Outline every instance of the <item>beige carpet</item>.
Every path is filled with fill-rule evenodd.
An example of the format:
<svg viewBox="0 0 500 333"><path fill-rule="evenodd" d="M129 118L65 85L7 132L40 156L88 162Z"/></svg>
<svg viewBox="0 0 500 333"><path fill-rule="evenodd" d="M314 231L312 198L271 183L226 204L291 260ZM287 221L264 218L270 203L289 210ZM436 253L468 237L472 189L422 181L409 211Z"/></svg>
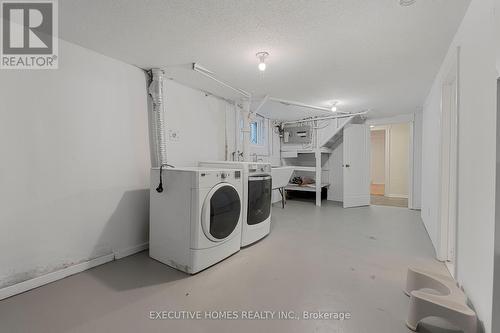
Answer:
<svg viewBox="0 0 500 333"><path fill-rule="evenodd" d="M398 207L408 207L408 199L406 198L398 198L388 197L381 195L371 195L371 205L391 206Z"/></svg>

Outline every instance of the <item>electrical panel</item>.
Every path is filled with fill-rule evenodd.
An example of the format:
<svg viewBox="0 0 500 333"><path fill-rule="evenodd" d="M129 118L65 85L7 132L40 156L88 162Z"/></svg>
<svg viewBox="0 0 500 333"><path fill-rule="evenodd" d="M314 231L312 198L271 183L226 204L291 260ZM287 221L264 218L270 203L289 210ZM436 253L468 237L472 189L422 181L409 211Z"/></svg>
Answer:
<svg viewBox="0 0 500 333"><path fill-rule="evenodd" d="M312 142L312 129L313 131L312 125L308 124L303 124L301 125L285 125L283 131L283 142L293 144L308 144Z"/></svg>

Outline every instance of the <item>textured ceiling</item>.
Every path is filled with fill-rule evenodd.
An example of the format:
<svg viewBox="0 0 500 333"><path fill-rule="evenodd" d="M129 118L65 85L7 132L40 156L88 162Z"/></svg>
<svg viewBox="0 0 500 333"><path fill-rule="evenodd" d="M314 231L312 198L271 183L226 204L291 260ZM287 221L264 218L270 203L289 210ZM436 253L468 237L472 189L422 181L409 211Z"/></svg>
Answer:
<svg viewBox="0 0 500 333"><path fill-rule="evenodd" d="M217 0L168 1L164 0L65 0L60 2L60 33L62 38L106 55L143 68L157 67L184 68L191 62L197 62L215 72L218 77L257 96L268 94L275 97L326 107L332 100L340 100L339 109L346 111L372 110L370 115L377 116L414 112L420 108L468 5L469 0L418 0L414 6L401 7L398 0L331 0L327 1L283 0ZM179 81L203 88L205 84L201 78L173 70L172 76ZM262 50L269 51L268 69L263 76L258 71L255 53ZM296 109L287 116L286 109L280 108L275 117L284 118L304 111Z"/></svg>

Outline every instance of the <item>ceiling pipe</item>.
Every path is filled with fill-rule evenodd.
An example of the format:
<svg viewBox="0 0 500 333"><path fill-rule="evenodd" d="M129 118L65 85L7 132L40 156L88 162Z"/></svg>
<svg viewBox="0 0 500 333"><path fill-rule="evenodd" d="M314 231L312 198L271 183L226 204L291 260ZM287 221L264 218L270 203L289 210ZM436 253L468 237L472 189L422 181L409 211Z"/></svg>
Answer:
<svg viewBox="0 0 500 333"><path fill-rule="evenodd" d="M243 136L242 149L242 156L244 161L249 161L250 129L250 119L253 113L250 108L252 95L248 92L242 89L234 87L227 83L215 77L215 73L203 67L196 63L192 63L192 70L218 83L223 86L228 88L238 93L244 97L243 104L242 113L243 125L241 129L241 132Z"/></svg>
<svg viewBox="0 0 500 333"><path fill-rule="evenodd" d="M192 63L192 70L193 70L210 79L238 93L244 97L249 99L252 95L250 93L242 89L234 87L227 83L219 79L214 76L215 73L203 67L196 63Z"/></svg>
<svg viewBox="0 0 500 333"><path fill-rule="evenodd" d="M227 83L215 77L215 73L197 63L192 63L192 69L198 73L238 93L247 99L251 99L252 94L242 89L234 87ZM299 107L317 110L332 113L331 108L312 105L307 104L295 101L287 100L274 97L270 97L269 95L266 95L254 111L249 110L250 112L257 113L263 106L267 101L272 101L280 103L286 105L291 105Z"/></svg>
<svg viewBox="0 0 500 333"><path fill-rule="evenodd" d="M299 102L282 99L273 97L269 97L268 100L278 102L285 105L291 105L299 107L313 109L328 112L328 113L332 113L331 109L330 108L317 106L307 104Z"/></svg>
<svg viewBox="0 0 500 333"><path fill-rule="evenodd" d="M250 161L250 128L252 113L250 110L251 101L250 99L243 102L243 109L241 113L243 122L243 125L241 129L241 133L243 134L242 151L242 155L243 161Z"/></svg>
<svg viewBox="0 0 500 333"><path fill-rule="evenodd" d="M300 123L315 121L323 120L336 119L352 117L365 115L368 111L369 110L365 110L363 111L352 113L342 113L334 115L329 116L319 117L307 118L299 120L282 122L281 125L293 124Z"/></svg>
<svg viewBox="0 0 500 333"><path fill-rule="evenodd" d="M265 95L263 99L261 100L259 104L253 111L254 113L258 114L258 113L260 110L268 100L269 99L269 95Z"/></svg>
<svg viewBox="0 0 500 333"><path fill-rule="evenodd" d="M243 145L242 150L243 160L246 161L249 159L250 127L250 117L262 108L267 101L272 101L281 103L285 105L292 105L294 106L328 112L331 116L317 117L287 122L282 122L281 125L307 122L311 121L344 118L365 115L369 110L354 113L332 112L330 108L316 106L294 101L277 98L266 95L253 112L250 107L252 97L251 93L239 88L234 87L227 83L215 77L215 73L203 67L196 63L192 63L192 70L238 93L246 98L243 107L243 126L241 131L243 135Z"/></svg>

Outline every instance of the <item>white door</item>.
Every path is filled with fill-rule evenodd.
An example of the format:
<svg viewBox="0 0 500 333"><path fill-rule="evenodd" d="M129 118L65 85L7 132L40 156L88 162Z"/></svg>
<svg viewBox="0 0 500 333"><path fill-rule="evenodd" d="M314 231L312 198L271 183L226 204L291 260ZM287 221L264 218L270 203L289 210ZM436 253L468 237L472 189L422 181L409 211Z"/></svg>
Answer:
<svg viewBox="0 0 500 333"><path fill-rule="evenodd" d="M344 185L343 204L344 208L370 205L370 169L369 130L367 125L363 124L352 124L344 127L343 150L343 175Z"/></svg>

